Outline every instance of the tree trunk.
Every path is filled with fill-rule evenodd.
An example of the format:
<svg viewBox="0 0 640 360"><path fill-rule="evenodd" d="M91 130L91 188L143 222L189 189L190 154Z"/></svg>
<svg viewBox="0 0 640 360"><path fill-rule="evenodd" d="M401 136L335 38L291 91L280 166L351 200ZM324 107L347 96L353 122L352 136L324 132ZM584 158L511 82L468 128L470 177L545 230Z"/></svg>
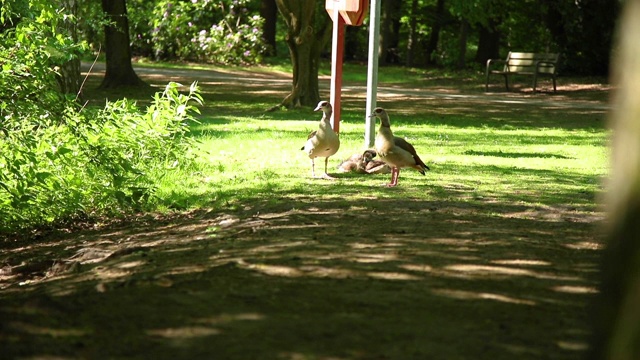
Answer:
<svg viewBox="0 0 640 360"><path fill-rule="evenodd" d="M613 33L618 15L618 1L600 0L593 0L589 1L581 1L582 13L582 21L583 25L581 34L583 38L581 42L581 51L584 55L582 62L585 63L585 73L595 75L607 76L609 72L609 63L613 39Z"/></svg>
<svg viewBox="0 0 640 360"><path fill-rule="evenodd" d="M382 65L393 63L399 63L400 59L398 51L401 7L402 3L401 1L382 1L382 15L380 41L379 64Z"/></svg>
<svg viewBox="0 0 640 360"><path fill-rule="evenodd" d="M468 35L469 27L469 23L463 18L460 25L459 42L459 47L458 58L456 64L456 69L464 69L466 66L466 54Z"/></svg>
<svg viewBox="0 0 640 360"><path fill-rule="evenodd" d="M62 93L67 94L79 95L80 85L80 60L77 56L63 64L60 65L59 76L57 76L57 80ZM77 4L76 0L63 0L62 5L66 10L68 15L72 15L63 21L60 31L68 34L76 43L78 42L77 29Z"/></svg>
<svg viewBox="0 0 640 360"><path fill-rule="evenodd" d="M407 43L406 66L410 67L414 65L415 54L416 50L417 38L417 22L418 4L418 0L412 0L411 5L411 13L409 23L409 30Z"/></svg>
<svg viewBox="0 0 640 360"><path fill-rule="evenodd" d="M477 51L475 61L481 64L486 64L487 59L499 58L500 41L501 35L497 28L499 22L492 19L487 27L481 26L479 30L479 42Z"/></svg>
<svg viewBox="0 0 640 360"><path fill-rule="evenodd" d="M640 91L640 65L638 61L640 28L640 0L626 1L627 7L621 22L612 71L612 83L616 90L612 95L613 104L610 119L612 130L611 172L605 193L608 220L607 225L607 242L604 254L601 274L602 278L597 303L591 317L594 321L593 337L590 347L589 360L640 360L640 276L640 205L640 122L640 104L637 100L637 96Z"/></svg>
<svg viewBox="0 0 640 360"><path fill-rule="evenodd" d="M432 66L436 64L436 62L433 58L433 54L437 49L439 38L440 32L442 27L442 23L445 16L444 11L444 6L445 0L437 0L436 7L436 11L433 24L431 30L427 44L426 49L426 66Z"/></svg>
<svg viewBox="0 0 640 360"><path fill-rule="evenodd" d="M263 38L268 47L264 55L269 56L274 56L277 54L276 41L276 36L277 12L278 12L275 0L262 0L260 10L260 16L264 19L263 32Z"/></svg>
<svg viewBox="0 0 640 360"><path fill-rule="evenodd" d="M317 2L313 0L276 0L278 9L282 15L287 26L286 42L288 46L293 70L293 81L291 93L277 106L271 109L274 110L283 106L287 108L305 106L315 106L320 100L318 82L319 61L321 52L331 35L331 20L325 11L317 11Z"/></svg>
<svg viewBox="0 0 640 360"><path fill-rule="evenodd" d="M111 88L125 86L147 86L137 75L133 69L131 61L131 55L129 29L126 6L126 0L102 0L102 8L111 24L105 27L106 59L106 74L99 88Z"/></svg>

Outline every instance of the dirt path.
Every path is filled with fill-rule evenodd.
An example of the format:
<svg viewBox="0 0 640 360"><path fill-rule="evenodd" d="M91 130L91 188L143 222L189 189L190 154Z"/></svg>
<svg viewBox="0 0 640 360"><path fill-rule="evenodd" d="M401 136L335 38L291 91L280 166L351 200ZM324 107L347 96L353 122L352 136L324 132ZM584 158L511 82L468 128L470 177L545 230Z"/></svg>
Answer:
<svg viewBox="0 0 640 360"><path fill-rule="evenodd" d="M102 230L90 230L28 242L3 243L0 261L0 359L71 359L120 358L167 359L579 359L584 356L588 337L588 306L595 292L600 245L597 228L601 215L562 207L507 205L488 200L470 203L454 197L446 201L363 199L347 202L329 199L283 197L277 201L257 201L239 206L237 210L201 211L170 219L150 219Z"/></svg>

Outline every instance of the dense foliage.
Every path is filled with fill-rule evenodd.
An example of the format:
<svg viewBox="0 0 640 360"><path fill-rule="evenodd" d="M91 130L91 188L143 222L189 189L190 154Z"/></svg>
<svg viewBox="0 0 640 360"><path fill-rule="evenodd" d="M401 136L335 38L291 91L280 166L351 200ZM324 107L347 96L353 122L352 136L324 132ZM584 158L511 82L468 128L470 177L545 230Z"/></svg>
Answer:
<svg viewBox="0 0 640 360"><path fill-rule="evenodd" d="M3 68L0 77L0 234L91 215L111 215L143 208L154 193L157 179L167 170L188 161L189 141L184 135L195 108L190 104L201 99L196 86L192 85L189 94L181 94L176 83L170 83L162 93L156 94L150 107L142 111L132 102L125 99L107 103L103 109L81 107L73 96L67 97L58 91L56 65L67 61L83 48L58 31L58 21L64 19L64 15L40 2L24 8L2 7L2 19L6 25L0 41L0 62Z"/></svg>
<svg viewBox="0 0 640 360"><path fill-rule="evenodd" d="M134 56L141 56L157 60L173 60L242 65L259 63L266 48L263 38L263 20L257 13L255 3L248 0L226 0L222 1L204 0L164 0L160 1L138 0L127 0L131 39L131 45ZM90 42L95 50L99 49L103 39L101 24L98 20L101 15L96 9L85 5L79 10L83 12L80 30L86 40Z"/></svg>

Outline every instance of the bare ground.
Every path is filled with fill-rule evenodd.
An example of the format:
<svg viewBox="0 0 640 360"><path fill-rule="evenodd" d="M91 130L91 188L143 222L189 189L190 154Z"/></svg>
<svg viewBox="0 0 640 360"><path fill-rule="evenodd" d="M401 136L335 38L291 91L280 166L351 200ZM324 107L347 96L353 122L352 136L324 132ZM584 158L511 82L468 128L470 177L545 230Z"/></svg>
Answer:
<svg viewBox="0 0 640 360"><path fill-rule="evenodd" d="M511 205L488 200L471 202L454 198L442 201L363 199L348 202L331 199L285 197L276 201L256 200L232 209L196 212L168 218L146 218L106 228L54 235L33 241L0 242L0 359L53 359L134 358L147 359L578 359L585 356L589 333L589 305L596 291L601 241L598 230L601 213L566 207ZM592 102L589 98L574 101Z"/></svg>

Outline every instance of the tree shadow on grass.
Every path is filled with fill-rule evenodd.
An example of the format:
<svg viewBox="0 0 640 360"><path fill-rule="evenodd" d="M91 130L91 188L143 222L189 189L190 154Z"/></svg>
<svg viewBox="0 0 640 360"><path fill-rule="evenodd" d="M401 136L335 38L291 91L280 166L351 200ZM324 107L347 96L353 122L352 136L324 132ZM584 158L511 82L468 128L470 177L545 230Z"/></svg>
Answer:
<svg viewBox="0 0 640 360"><path fill-rule="evenodd" d="M194 212L181 219L134 223L124 227L78 233L29 244L3 243L4 260L8 267L0 281L0 344L6 357L140 358L309 359L335 358L366 359L514 359L579 359L584 355L587 323L586 306L594 294L599 241L590 220L566 222L563 218L528 212L529 206L505 203L475 203L452 200L332 199L299 195L283 199L258 197L241 202L232 212ZM39 258L58 259L39 273L23 265Z"/></svg>
<svg viewBox="0 0 640 360"><path fill-rule="evenodd" d="M468 150L464 152L465 155L488 156L496 157L515 158L546 158L569 159L573 158L559 154L545 153L519 153L496 151L480 151Z"/></svg>

